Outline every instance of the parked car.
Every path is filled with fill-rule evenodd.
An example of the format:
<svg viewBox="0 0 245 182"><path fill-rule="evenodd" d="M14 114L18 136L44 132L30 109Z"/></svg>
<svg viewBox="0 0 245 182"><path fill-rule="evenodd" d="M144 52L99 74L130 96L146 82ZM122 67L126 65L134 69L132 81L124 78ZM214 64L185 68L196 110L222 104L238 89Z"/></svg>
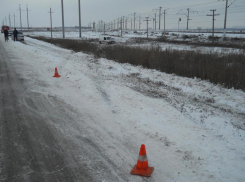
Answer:
<svg viewBox="0 0 245 182"><path fill-rule="evenodd" d="M114 44L115 43L115 39L110 37L111 36L101 35L100 35L99 39L99 43L102 44L103 43L110 44Z"/></svg>
<svg viewBox="0 0 245 182"><path fill-rule="evenodd" d="M23 33L19 31L17 35L17 40L19 41L23 40L21 41L24 41L24 34ZM14 37L12 33L12 40L14 40Z"/></svg>
<svg viewBox="0 0 245 182"><path fill-rule="evenodd" d="M12 33L14 32L10 31L9 32L8 36L11 37L12 37Z"/></svg>

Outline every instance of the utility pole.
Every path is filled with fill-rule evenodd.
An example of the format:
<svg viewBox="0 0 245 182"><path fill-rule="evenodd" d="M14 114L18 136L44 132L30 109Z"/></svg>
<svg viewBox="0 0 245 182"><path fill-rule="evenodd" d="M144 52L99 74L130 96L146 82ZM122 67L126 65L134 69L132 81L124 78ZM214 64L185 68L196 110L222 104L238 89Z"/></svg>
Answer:
<svg viewBox="0 0 245 182"><path fill-rule="evenodd" d="M125 29L127 29L127 18L126 16L125 25Z"/></svg>
<svg viewBox="0 0 245 182"><path fill-rule="evenodd" d="M145 16L146 20L142 20L147 22L147 40L148 38L148 22L152 20L147 19L150 17L146 17Z"/></svg>
<svg viewBox="0 0 245 182"><path fill-rule="evenodd" d="M225 15L224 26L224 30L223 35L225 38L226 34L226 28L227 16L227 12L228 8L237 0L234 0L229 6L228 4L228 0L225 0L226 1L225 10ZM223 1L224 1L224 0L223 0Z"/></svg>
<svg viewBox="0 0 245 182"><path fill-rule="evenodd" d="M149 14L150 17L148 18L152 18L152 24L153 22L152 29L154 32L154 23L155 19L154 16L153 16Z"/></svg>
<svg viewBox="0 0 245 182"><path fill-rule="evenodd" d="M127 20L131 22L131 31L132 29L132 16L135 14L128 14L128 16L130 16L131 21L129 20Z"/></svg>
<svg viewBox="0 0 245 182"><path fill-rule="evenodd" d="M179 18L178 23L178 33L179 31L179 23L181 20L181 18Z"/></svg>
<svg viewBox="0 0 245 182"><path fill-rule="evenodd" d="M93 30L95 30L95 24L97 23L93 22Z"/></svg>
<svg viewBox="0 0 245 182"><path fill-rule="evenodd" d="M214 9L209 11L213 11L213 13L212 15L206 15L209 16L213 16L213 17L212 21L213 19L212 30L213 30L212 37L212 41L214 44L214 19L215 21L214 17L220 15L218 14L214 14L214 12L217 10Z"/></svg>
<svg viewBox="0 0 245 182"><path fill-rule="evenodd" d="M9 27L11 27L11 23L10 12L9 15Z"/></svg>
<svg viewBox="0 0 245 182"><path fill-rule="evenodd" d="M136 13L134 11L134 31L135 29L135 22L136 16L135 18Z"/></svg>
<svg viewBox="0 0 245 182"><path fill-rule="evenodd" d="M155 13L155 32L157 28L156 29L157 25L156 27L157 19L157 13ZM160 11L157 9L152 9L153 13L154 12Z"/></svg>
<svg viewBox="0 0 245 182"><path fill-rule="evenodd" d="M105 34L105 21L104 23L104 36Z"/></svg>
<svg viewBox="0 0 245 182"><path fill-rule="evenodd" d="M188 28L189 20L192 20L190 19L189 18L189 14L190 12L194 13L198 11L190 11L190 8L187 8L187 14L181 9L179 9L183 12L181 13L178 12L177 14L185 15L187 18L187 30L188 32Z"/></svg>
<svg viewBox="0 0 245 182"><path fill-rule="evenodd" d="M15 26L15 12L14 14L14 28Z"/></svg>
<svg viewBox="0 0 245 182"><path fill-rule="evenodd" d="M141 20L141 16L139 16L139 29L140 31Z"/></svg>
<svg viewBox="0 0 245 182"><path fill-rule="evenodd" d="M169 9L164 9L164 37L165 35L165 17L166 11Z"/></svg>
<svg viewBox="0 0 245 182"><path fill-rule="evenodd" d="M155 19L153 17L153 24L152 29L154 29L154 23Z"/></svg>
<svg viewBox="0 0 245 182"><path fill-rule="evenodd" d="M122 27L123 25L122 24L123 22L121 17L120 26L121 24L121 38L122 36Z"/></svg>
<svg viewBox="0 0 245 182"><path fill-rule="evenodd" d="M226 0L225 14L224 26L224 30L223 35L225 38L226 34L226 28L227 14L228 4L228 0Z"/></svg>
<svg viewBox="0 0 245 182"><path fill-rule="evenodd" d="M63 0L61 0L61 4L62 18L62 26L63 34L63 38L65 38L65 33L64 20L64 13Z"/></svg>
<svg viewBox="0 0 245 182"><path fill-rule="evenodd" d="M131 31L132 29L132 17L131 19Z"/></svg>
<svg viewBox="0 0 245 182"><path fill-rule="evenodd" d="M103 32L103 21L101 19L99 22L99 31L102 32Z"/></svg>
<svg viewBox="0 0 245 182"><path fill-rule="evenodd" d="M78 4L79 18L79 36L81 39L81 11L80 0L78 0Z"/></svg>
<svg viewBox="0 0 245 182"><path fill-rule="evenodd" d="M29 30L29 19L28 12L31 10L28 10L28 5L26 5L26 10L21 10L20 8L20 11L26 11L27 13L27 22L28 32ZM22 23L21 21L21 25L22 27Z"/></svg>
<svg viewBox="0 0 245 182"><path fill-rule="evenodd" d="M161 17L161 11L162 7L159 7L159 29L160 31L160 27Z"/></svg>
<svg viewBox="0 0 245 182"><path fill-rule="evenodd" d="M50 18L51 30L51 40L52 38L52 15L53 11L52 13L51 9L50 7L50 12L47 13L50 13Z"/></svg>
<svg viewBox="0 0 245 182"><path fill-rule="evenodd" d="M26 5L27 16L27 20L28 30L29 32L29 22L28 11L31 11L29 10L28 10L28 6Z"/></svg>
<svg viewBox="0 0 245 182"><path fill-rule="evenodd" d="M117 26L118 31L120 27L118 26L120 26L119 23L119 19L118 17Z"/></svg>
<svg viewBox="0 0 245 182"><path fill-rule="evenodd" d="M156 18L156 12L155 15L155 32L156 30L156 21L157 23Z"/></svg>
<svg viewBox="0 0 245 182"><path fill-rule="evenodd" d="M123 30L125 25L124 23L123 23ZM123 22L124 22L124 15L123 17Z"/></svg>
<svg viewBox="0 0 245 182"><path fill-rule="evenodd" d="M20 22L21 30L22 32L22 27L21 14L21 6L19 4L20 17Z"/></svg>

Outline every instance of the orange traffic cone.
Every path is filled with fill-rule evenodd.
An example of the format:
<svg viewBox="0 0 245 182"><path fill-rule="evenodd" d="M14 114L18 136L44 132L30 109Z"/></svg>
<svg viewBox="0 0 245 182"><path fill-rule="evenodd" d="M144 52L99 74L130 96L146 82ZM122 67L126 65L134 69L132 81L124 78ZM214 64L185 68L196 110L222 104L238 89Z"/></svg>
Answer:
<svg viewBox="0 0 245 182"><path fill-rule="evenodd" d="M154 170L154 167L150 167L148 166L148 162L146 152L145 146L146 145L142 144L140 150L138 159L137 163L133 168L130 173L134 175L138 175L143 176L150 177Z"/></svg>
<svg viewBox="0 0 245 182"><path fill-rule="evenodd" d="M62 76L58 74L58 71L56 67L55 69L55 73L53 77L59 77Z"/></svg>

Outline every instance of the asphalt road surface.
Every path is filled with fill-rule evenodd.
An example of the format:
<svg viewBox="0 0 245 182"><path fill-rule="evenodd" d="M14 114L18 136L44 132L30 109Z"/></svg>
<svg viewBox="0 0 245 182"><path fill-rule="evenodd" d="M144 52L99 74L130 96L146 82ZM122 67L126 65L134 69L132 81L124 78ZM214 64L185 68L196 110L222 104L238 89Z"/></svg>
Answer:
<svg viewBox="0 0 245 182"><path fill-rule="evenodd" d="M81 182L104 181L129 181L112 170L115 166L92 141L89 136L85 127L83 128L75 122L77 117L83 116L76 116L75 111L60 100L53 96L46 96L41 93L31 91L30 88L35 87L35 82L21 78L16 72L17 66L10 60L19 58L11 51L9 51L4 48L5 43L1 37L0 42L0 181L7 181L46 182L63 181L68 182L77 181ZM80 135L71 134L72 128ZM86 120L90 117L84 117Z"/></svg>

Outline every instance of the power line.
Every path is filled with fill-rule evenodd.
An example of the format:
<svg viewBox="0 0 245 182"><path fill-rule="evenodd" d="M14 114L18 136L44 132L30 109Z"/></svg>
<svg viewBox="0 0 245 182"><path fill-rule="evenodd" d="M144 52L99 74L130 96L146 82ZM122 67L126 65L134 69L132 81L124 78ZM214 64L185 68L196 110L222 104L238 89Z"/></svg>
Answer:
<svg viewBox="0 0 245 182"><path fill-rule="evenodd" d="M164 18L164 22L165 26L166 26L166 23L170 24L172 23L168 23L168 20L175 19L176 19L176 15L171 13L175 12L173 11L176 9L180 7L181 8L186 7L190 8L195 7L196 10L200 10L198 15L193 16L193 18L199 18L204 17L207 11L208 10L201 10L201 8L206 7L212 4L213 5L216 7L220 5L221 3L222 2L216 0L214 1L205 2L201 3L197 3L183 6L177 6L172 8L168 10L167 16ZM233 14L236 13L241 13L245 12L245 11L242 11L244 3L244 1L234 0L226 7L228 8L228 12ZM157 20L156 15L156 13L149 12L152 14L150 14L145 12L140 14L144 15L142 14L147 14L153 18L153 28L155 22L155 29L156 27ZM219 7L214 9L216 9L216 12L220 13L221 15L225 13L221 13L220 10L226 9L224 8ZM162 15L167 15L161 12L159 19L160 29L161 23L161 19ZM128 21L127 15L124 20L125 22L125 27L127 27L127 22L130 21L130 18ZM135 23L136 19L141 18L138 16L136 17L135 13L134 15L134 29L135 27ZM74 3L74 0L68 0L68 2L63 3L65 4L69 4ZM36 9L38 8L38 5L37 5L33 8ZM187 17L187 21L191 20L190 17L188 19ZM189 21L187 24L188 29L189 27ZM131 20L131 27L132 29L132 22L133 20ZM165 28L164 26L164 32L166 31L166 27ZM236 5L243 5L238 7ZM141 26L140 22L139 24L139 28ZM52 4L56 4L58 2L56 2ZM29 27L29 22L28 24L28 29ZM54 8L58 8L57 6ZM193 21L190 22L194 23ZM187 14L186 12L186 14L185 17ZM22 26L22 21L21 24ZM154 17L155 15L155 19Z"/></svg>

